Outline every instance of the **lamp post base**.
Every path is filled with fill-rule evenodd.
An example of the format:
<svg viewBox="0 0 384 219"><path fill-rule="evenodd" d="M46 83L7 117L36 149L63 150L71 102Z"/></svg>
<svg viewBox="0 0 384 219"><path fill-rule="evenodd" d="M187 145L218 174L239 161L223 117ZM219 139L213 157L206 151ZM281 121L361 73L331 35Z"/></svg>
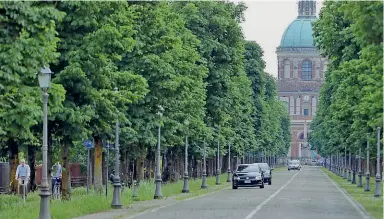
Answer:
<svg viewBox="0 0 384 219"><path fill-rule="evenodd" d="M49 209L49 205L50 201L49 198L51 194L50 195L49 188L47 187L42 187L39 195L41 198L40 206L39 219L51 219L51 217Z"/></svg>
<svg viewBox="0 0 384 219"><path fill-rule="evenodd" d="M362 173L360 170L358 173L358 183L357 187L362 187Z"/></svg>
<svg viewBox="0 0 384 219"><path fill-rule="evenodd" d="M112 185L114 186L113 199L111 205L111 207L117 209L122 207L122 205L120 199L120 189L121 185L119 181L121 180L116 180L116 182Z"/></svg>
<svg viewBox="0 0 384 219"><path fill-rule="evenodd" d="M206 175L207 177L206 173L203 173L202 176L202 182L201 189L206 189L207 188L206 181Z"/></svg>
<svg viewBox="0 0 384 219"><path fill-rule="evenodd" d="M156 182L156 187L155 192L154 199L161 199L163 197L161 189L161 183L162 181L160 177L156 177L155 184Z"/></svg>
<svg viewBox="0 0 384 219"><path fill-rule="evenodd" d="M376 183L374 197L379 197L380 195L380 186L381 178L380 173L377 173L376 176L376 181L375 179Z"/></svg>
<svg viewBox="0 0 384 219"><path fill-rule="evenodd" d="M189 178L187 174L185 174L184 177L184 185L182 191L182 193L189 193L189 189L188 178Z"/></svg>
<svg viewBox="0 0 384 219"><path fill-rule="evenodd" d="M220 176L218 172L216 175L216 185L220 185Z"/></svg>
<svg viewBox="0 0 384 219"><path fill-rule="evenodd" d="M368 192L369 190L370 192L370 186L369 182L370 178L370 174L368 174L370 173L366 174L366 185L364 191Z"/></svg>
<svg viewBox="0 0 384 219"><path fill-rule="evenodd" d="M232 171L228 170L228 175L226 183L227 182L231 182L231 175L230 177L231 172Z"/></svg>

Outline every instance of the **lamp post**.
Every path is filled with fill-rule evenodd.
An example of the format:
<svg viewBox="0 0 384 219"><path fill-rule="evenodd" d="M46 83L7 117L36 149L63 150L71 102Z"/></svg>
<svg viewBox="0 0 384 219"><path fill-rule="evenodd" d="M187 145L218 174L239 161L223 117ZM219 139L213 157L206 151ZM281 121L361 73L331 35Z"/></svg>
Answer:
<svg viewBox="0 0 384 219"><path fill-rule="evenodd" d="M352 175L352 184L356 184L356 154L352 157L354 158L353 161L352 166L353 170Z"/></svg>
<svg viewBox="0 0 384 219"><path fill-rule="evenodd" d="M230 177L231 171L231 165L230 154L230 150L231 146L232 145L228 144L228 173L227 182L231 182L231 175Z"/></svg>
<svg viewBox="0 0 384 219"><path fill-rule="evenodd" d="M185 163L184 180L184 185L182 191L182 193L189 193L188 176L188 137L186 137L185 140ZM188 119L187 121L186 119L185 123L188 127Z"/></svg>
<svg viewBox="0 0 384 219"><path fill-rule="evenodd" d="M350 183L351 179L351 152L349 149L349 153L348 160L349 158L348 172L348 180Z"/></svg>
<svg viewBox="0 0 384 219"><path fill-rule="evenodd" d="M164 110L162 106L160 104L158 114L160 118L160 121L158 127L158 138L157 151L156 158L157 156L156 163L156 170L155 183L156 183L154 199L160 199L163 197L161 189L161 184L162 182L160 170L160 155L161 137L161 118L163 114L162 113Z"/></svg>
<svg viewBox="0 0 384 219"><path fill-rule="evenodd" d="M359 148L359 152L358 167L358 174L359 180L358 178L358 183L357 187L362 187L362 175L361 160L361 147Z"/></svg>
<svg viewBox="0 0 384 219"><path fill-rule="evenodd" d="M380 184L381 180L380 171L380 139L381 129L379 126L377 129L377 150L376 167L376 186L375 190L374 197L379 197L380 195Z"/></svg>
<svg viewBox="0 0 384 219"><path fill-rule="evenodd" d="M218 139L217 150L217 163L216 178L216 185L220 185L220 168L219 157L220 159L219 152L220 146L220 142Z"/></svg>
<svg viewBox="0 0 384 219"><path fill-rule="evenodd" d="M49 204L50 190L48 182L47 173L47 152L48 148L47 144L48 140L48 123L47 119L48 109L47 105L48 103L48 90L50 86L51 76L53 74L48 67L44 67L40 72L38 76L39 85L43 92L43 143L42 147L43 157L42 182L40 189L40 198L41 196L40 206L39 219L50 219L51 217L49 209Z"/></svg>
<svg viewBox="0 0 384 219"><path fill-rule="evenodd" d="M206 179L207 174L206 173L206 146L205 141L204 139L203 146L204 144L203 159L203 167L202 182L201 189L205 189L207 188Z"/></svg>
<svg viewBox="0 0 384 219"><path fill-rule="evenodd" d="M367 159L366 163L367 161L366 174L366 185L364 191L370 191L370 187L369 183L370 177L369 162L369 136L367 133L367 158L365 159Z"/></svg>
<svg viewBox="0 0 384 219"><path fill-rule="evenodd" d="M344 177L342 178L347 179L347 161L346 150L346 146L345 144L344 151Z"/></svg>
<svg viewBox="0 0 384 219"><path fill-rule="evenodd" d="M121 208L122 205L120 199L120 190L121 186L120 182L119 163L119 121L117 116L116 116L115 135L115 172L113 180L113 184L114 188L113 197L111 205L112 208ZM118 92L118 88L115 87L114 90L117 94Z"/></svg>

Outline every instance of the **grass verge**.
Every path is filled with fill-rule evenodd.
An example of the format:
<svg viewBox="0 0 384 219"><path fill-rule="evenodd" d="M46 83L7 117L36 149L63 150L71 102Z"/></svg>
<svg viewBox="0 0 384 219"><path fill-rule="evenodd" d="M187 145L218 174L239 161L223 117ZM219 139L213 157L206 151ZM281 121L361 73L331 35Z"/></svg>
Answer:
<svg viewBox="0 0 384 219"><path fill-rule="evenodd" d="M383 187L383 183L381 181L381 192L380 197L377 198L373 196L375 188L375 179L373 178L370 179L370 192L364 192L365 184L365 178L363 178L363 187L359 188L356 184L352 184L345 179L337 175L325 168L322 168L322 171L326 173L329 177L341 187L361 205L362 205L369 214L375 218L379 219L383 219L383 190L382 192ZM357 178L358 181L358 175Z"/></svg>
<svg viewBox="0 0 384 219"><path fill-rule="evenodd" d="M70 201L51 200L50 205L50 210L52 219L65 219L110 210L113 188L109 186L108 197L105 196L105 188L101 194L94 190L90 190L88 195L85 187L78 188L72 189L72 196ZM37 218L39 213L40 205L40 201L39 192L29 193L25 204L20 197L11 195L0 195L0 218L24 219L29 218ZM207 177L207 184L210 189L204 190L200 189L201 183L201 179L189 179L189 186L190 192L186 194L180 194L183 187L183 182L181 179L176 183L162 185L162 192L164 197L169 197L176 196L177 199L183 199L222 189L229 186L230 184L226 183L227 177L227 173L220 176L221 185L215 185L215 177ZM132 189L125 189L121 196L121 204L125 207L137 201L152 200L154 195L154 190L155 186L153 181L148 182L142 182L137 191L138 198L132 199Z"/></svg>

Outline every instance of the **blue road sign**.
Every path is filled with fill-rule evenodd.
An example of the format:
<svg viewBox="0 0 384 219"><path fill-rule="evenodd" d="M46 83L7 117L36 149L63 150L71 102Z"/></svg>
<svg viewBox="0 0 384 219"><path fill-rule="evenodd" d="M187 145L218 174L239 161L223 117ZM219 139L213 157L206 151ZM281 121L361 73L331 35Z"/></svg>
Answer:
<svg viewBox="0 0 384 219"><path fill-rule="evenodd" d="M84 141L84 146L88 148L89 149L93 147L93 141L91 140L88 140Z"/></svg>

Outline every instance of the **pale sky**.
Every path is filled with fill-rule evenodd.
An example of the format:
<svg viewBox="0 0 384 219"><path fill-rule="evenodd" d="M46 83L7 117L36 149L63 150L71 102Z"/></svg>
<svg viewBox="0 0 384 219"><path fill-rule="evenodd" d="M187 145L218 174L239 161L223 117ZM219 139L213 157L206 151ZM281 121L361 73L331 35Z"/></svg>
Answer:
<svg viewBox="0 0 384 219"><path fill-rule="evenodd" d="M290 23L297 17L298 13L297 4L299 0L246 0L244 1L248 7L245 13L245 21L242 26L245 37L248 40L256 41L262 48L264 52L264 56L263 58L266 63L266 67L265 71L277 77L277 57L275 52L280 43L283 33ZM317 0L317 13L319 13L323 0Z"/></svg>

